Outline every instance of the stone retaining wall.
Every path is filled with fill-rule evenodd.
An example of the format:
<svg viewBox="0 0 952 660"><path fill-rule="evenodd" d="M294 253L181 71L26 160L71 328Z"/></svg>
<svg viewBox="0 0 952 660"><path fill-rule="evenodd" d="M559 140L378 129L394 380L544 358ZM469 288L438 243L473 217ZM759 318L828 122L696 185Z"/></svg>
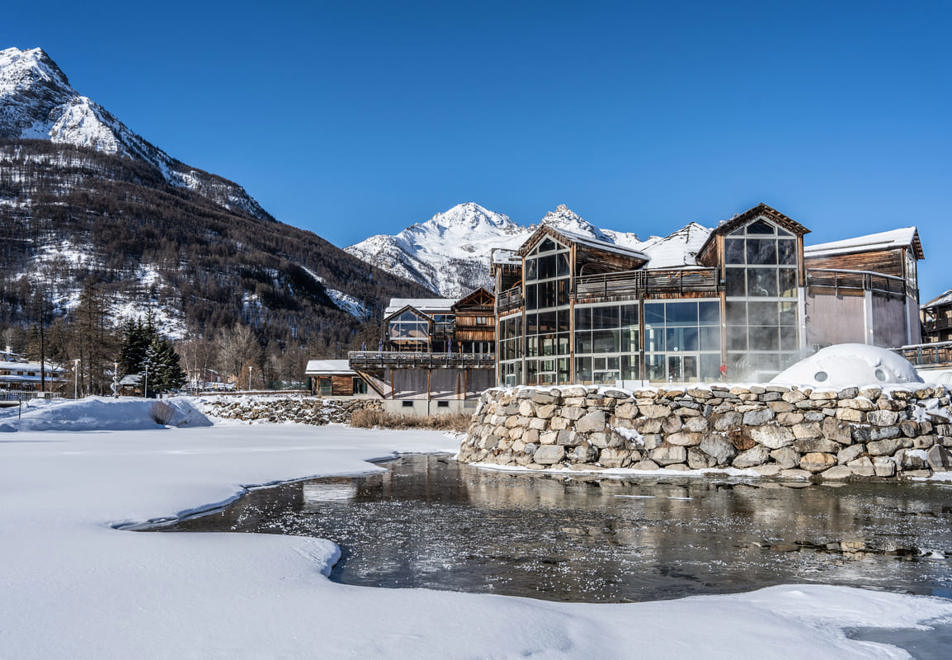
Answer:
<svg viewBox="0 0 952 660"><path fill-rule="evenodd" d="M353 412L360 409L381 410L381 401L376 399L323 399L315 397L295 396L235 396L218 396L202 400L202 409L205 414L221 418L245 421L265 421L275 423L286 423L290 422L317 425L325 425L329 423L349 423Z"/></svg>
<svg viewBox="0 0 952 660"><path fill-rule="evenodd" d="M579 469L630 468L641 470L727 468L753 469L762 476L805 479L825 479L921 477L952 470L952 428L949 390L944 386L850 388L839 391L767 385L741 386L714 385L709 388L651 388L632 391L591 387L491 389L484 393L460 450L459 461L485 462L536 469L569 467Z"/></svg>

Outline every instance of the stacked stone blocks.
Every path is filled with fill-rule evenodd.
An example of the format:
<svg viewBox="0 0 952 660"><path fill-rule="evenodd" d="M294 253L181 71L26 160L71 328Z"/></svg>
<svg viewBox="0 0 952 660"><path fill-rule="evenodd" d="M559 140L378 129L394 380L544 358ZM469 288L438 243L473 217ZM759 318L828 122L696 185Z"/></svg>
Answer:
<svg viewBox="0 0 952 660"><path fill-rule="evenodd" d="M567 468L592 470L615 468L687 470L736 468L753 470L761 476L819 480L866 478L927 477L952 470L952 414L949 390L944 386L919 385L907 388L853 387L837 391L772 385L715 386L689 388L644 388L633 392L589 386L541 388L491 389L484 393L460 449L461 462L483 462L534 469Z"/></svg>

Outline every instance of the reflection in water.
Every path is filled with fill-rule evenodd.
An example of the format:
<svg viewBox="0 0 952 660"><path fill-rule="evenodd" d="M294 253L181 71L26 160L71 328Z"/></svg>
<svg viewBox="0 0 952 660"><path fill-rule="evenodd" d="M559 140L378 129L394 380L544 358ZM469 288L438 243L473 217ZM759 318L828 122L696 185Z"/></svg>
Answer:
<svg viewBox="0 0 952 660"><path fill-rule="evenodd" d="M162 529L182 531L237 531L307 535L332 539L342 547L342 558L330 576L343 583L391 587L417 587L499 593L562 600L615 602L741 591L779 583L822 582L949 596L952 592L952 560L919 558L922 549L952 558L952 488L934 484L867 483L814 486L719 479L642 478L631 480L484 471L440 456L407 455L385 464L389 471L358 478L329 478L255 490L222 512L185 520Z"/></svg>

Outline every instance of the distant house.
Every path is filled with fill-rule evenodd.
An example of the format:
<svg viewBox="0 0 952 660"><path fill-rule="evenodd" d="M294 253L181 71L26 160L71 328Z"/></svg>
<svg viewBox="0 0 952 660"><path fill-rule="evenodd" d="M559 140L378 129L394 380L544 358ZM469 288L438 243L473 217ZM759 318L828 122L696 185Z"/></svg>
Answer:
<svg viewBox="0 0 952 660"><path fill-rule="evenodd" d="M27 391L41 391L43 379L41 375L45 370L46 391L54 391L60 389L66 381L64 371L61 367L47 362L44 369L40 363L28 361L22 356L15 353L9 347L5 350L0 352L0 390Z"/></svg>
<svg viewBox="0 0 952 660"><path fill-rule="evenodd" d="M374 396L383 400L385 409L400 413L426 415L453 412L475 408L480 393L494 384L495 322L495 295L481 287L458 299L435 298L419 299L393 298L385 311L386 338L376 350L350 352L348 366L364 379Z"/></svg>
<svg viewBox="0 0 952 660"><path fill-rule="evenodd" d="M922 343L929 343L948 342L952 341L952 288L939 296L929 301L921 306L922 338Z"/></svg>
<svg viewBox="0 0 952 660"><path fill-rule="evenodd" d="M307 364L305 373L309 381L309 388L314 395L324 397L347 398L364 397L368 396L369 391L366 380L349 366L348 360L310 360Z"/></svg>

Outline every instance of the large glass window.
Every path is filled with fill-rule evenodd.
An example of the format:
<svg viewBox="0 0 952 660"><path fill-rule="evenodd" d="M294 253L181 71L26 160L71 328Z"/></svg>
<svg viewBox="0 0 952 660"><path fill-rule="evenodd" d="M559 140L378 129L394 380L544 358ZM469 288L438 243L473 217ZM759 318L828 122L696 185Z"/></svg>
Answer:
<svg viewBox="0 0 952 660"><path fill-rule="evenodd" d="M653 381L680 382L713 381L718 380L721 361L721 343L720 304L718 300L693 300L646 302L644 306L645 326L645 370L647 379Z"/></svg>
<svg viewBox="0 0 952 660"><path fill-rule="evenodd" d="M545 237L527 254L524 285L526 314L525 325L525 383L531 385L543 385L567 383L570 377L570 331L571 323L569 303L570 263L570 252L568 247L549 237Z"/></svg>
<svg viewBox="0 0 952 660"><path fill-rule="evenodd" d="M639 359L640 344L639 339L639 309L637 303L575 306L575 351L576 382L591 384L613 383L619 380L640 380Z"/></svg>
<svg viewBox="0 0 952 660"><path fill-rule="evenodd" d="M797 295L797 241L794 235L771 222L760 219L734 231L725 238L727 348L728 352L728 378L766 380L796 360L799 344Z"/></svg>
<svg viewBox="0 0 952 660"><path fill-rule="evenodd" d="M506 318L501 318L499 322L499 332L498 345L500 368L500 380L502 385L513 386L523 384L522 369L523 346L524 341L522 315L517 314Z"/></svg>
<svg viewBox="0 0 952 660"><path fill-rule="evenodd" d="M395 317L391 319L388 325L388 332L390 340L394 342L427 342L429 338L429 329L430 323L427 318L410 310L406 310Z"/></svg>

